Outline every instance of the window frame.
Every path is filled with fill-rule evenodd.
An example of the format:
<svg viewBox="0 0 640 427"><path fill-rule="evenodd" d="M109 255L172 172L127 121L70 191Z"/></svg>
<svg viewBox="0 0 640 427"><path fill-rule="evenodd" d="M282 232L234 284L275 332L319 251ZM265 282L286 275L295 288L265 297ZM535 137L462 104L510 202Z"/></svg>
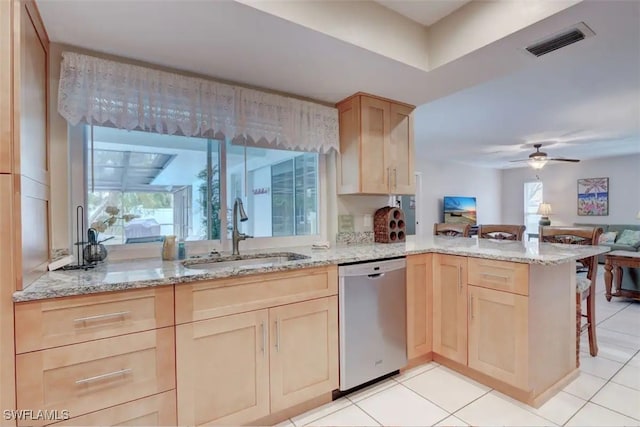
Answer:
<svg viewBox="0 0 640 427"><path fill-rule="evenodd" d="M529 203L528 202L526 189L527 185L533 184L537 184L541 186L542 199L541 204L544 200L544 186L543 182L539 181L527 181L523 183L523 218L525 226L530 223L526 220L530 217L536 217L539 222L541 215L534 213L529 213L528 210ZM537 227L533 230L528 229L524 231L529 235L539 234L539 227Z"/></svg>
<svg viewBox="0 0 640 427"><path fill-rule="evenodd" d="M87 211L88 173L87 162L89 151L85 149L85 143L90 137L90 124L80 124L76 126L68 125L69 151L69 156L71 164L70 181L70 210L72 218L69 219L71 232L69 237L73 244L77 240L75 218L76 206L81 205L85 210L85 225L84 234L89 226L87 222ZM259 237L243 240L241 244L241 251L261 250L288 247L309 246L315 242L327 240L328 229L327 154L318 153L318 177L317 182L318 204L318 225L317 234L305 235L270 237ZM150 243L108 245L109 261L137 258L147 258L160 257L162 242L153 242ZM202 240L186 241L187 257L196 254L206 254L212 251L231 252L232 243L226 232L222 232L219 240ZM219 156L221 213L232 207L227 205L227 150L225 141L218 139L220 149ZM227 215L220 215L220 224L221 230L227 230ZM242 200L246 202L246 194ZM73 245L74 253L77 248Z"/></svg>

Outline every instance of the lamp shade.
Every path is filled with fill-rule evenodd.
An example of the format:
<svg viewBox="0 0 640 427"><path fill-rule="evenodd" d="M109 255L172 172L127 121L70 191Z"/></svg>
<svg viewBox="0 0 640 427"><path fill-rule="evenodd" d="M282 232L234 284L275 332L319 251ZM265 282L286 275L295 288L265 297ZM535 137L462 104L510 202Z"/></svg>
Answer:
<svg viewBox="0 0 640 427"><path fill-rule="evenodd" d="M539 208L538 206L537 214L545 216L552 214L552 212L551 205L547 203L540 203Z"/></svg>
<svg viewBox="0 0 640 427"><path fill-rule="evenodd" d="M534 169L539 170L543 168L546 164L548 160L546 158L534 157L536 158L531 158L528 163Z"/></svg>

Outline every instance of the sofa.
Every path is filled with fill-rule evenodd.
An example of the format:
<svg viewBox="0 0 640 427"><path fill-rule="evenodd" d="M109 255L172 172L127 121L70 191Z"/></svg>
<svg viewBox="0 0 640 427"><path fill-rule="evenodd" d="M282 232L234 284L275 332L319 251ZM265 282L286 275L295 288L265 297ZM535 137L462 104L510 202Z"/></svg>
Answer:
<svg viewBox="0 0 640 427"><path fill-rule="evenodd" d="M600 227L603 229L603 233L612 232L616 232L616 241L620 238L623 230L629 230L640 231L640 224L596 224L578 223L574 223L574 226L579 227ZM618 244L615 242L613 244L607 243L600 243L601 246L609 246L613 252L615 250L631 251L636 252L640 251L640 241L634 245ZM599 256L599 263L604 263L605 255L603 254Z"/></svg>

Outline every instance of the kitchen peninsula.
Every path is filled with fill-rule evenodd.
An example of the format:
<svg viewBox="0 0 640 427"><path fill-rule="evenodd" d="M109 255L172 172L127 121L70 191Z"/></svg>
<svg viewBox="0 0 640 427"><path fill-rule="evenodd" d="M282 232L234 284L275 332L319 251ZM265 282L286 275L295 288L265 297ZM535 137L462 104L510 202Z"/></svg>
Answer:
<svg viewBox="0 0 640 427"><path fill-rule="evenodd" d="M331 400L331 392L338 387L337 264L401 257L407 257L407 351L410 366L434 360L536 407L577 375L575 360L575 260L605 252L608 248L430 236L400 244L372 244L317 250L303 247L274 250L267 262L202 269L196 267L207 259L190 260L193 265L154 259L106 263L91 271L49 272L14 297L16 303L18 408L69 408L78 423L91 424L94 414L119 422L143 415L130 413L144 409L166 424L261 424L274 423ZM66 393L51 393L48 379L64 371L57 389ZM146 405L131 405L134 399L143 399ZM293 253L297 259L282 261Z"/></svg>

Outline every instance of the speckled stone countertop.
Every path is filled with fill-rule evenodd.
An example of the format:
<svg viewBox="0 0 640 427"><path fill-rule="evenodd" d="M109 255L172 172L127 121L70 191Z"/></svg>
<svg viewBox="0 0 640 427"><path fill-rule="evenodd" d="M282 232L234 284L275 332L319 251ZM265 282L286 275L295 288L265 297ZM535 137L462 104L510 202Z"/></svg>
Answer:
<svg viewBox="0 0 640 427"><path fill-rule="evenodd" d="M13 299L17 302L121 290L142 288L279 271L285 271L322 265L341 264L432 252L533 264L550 265L563 263L607 252L609 247L550 244L534 242L495 241L484 239L429 236L423 239L411 239L405 243L395 244L368 244L349 246L339 246L326 250L318 250L307 247L281 248L257 251L242 251L243 255L255 253L273 253L292 252L309 258L283 262L223 267L206 270L185 267L181 261L162 261L158 259L142 259L104 263L91 270L61 271L48 272L23 290L14 293Z"/></svg>

